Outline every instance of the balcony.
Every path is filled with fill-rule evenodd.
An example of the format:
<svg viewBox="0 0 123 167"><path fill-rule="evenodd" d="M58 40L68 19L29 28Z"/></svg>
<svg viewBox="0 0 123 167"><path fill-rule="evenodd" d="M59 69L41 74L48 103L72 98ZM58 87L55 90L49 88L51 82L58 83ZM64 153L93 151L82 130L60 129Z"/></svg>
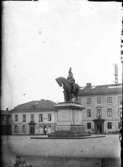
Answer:
<svg viewBox="0 0 123 167"><path fill-rule="evenodd" d="M97 114L99 115L96 115L96 119L102 119L102 115L101 114Z"/></svg>

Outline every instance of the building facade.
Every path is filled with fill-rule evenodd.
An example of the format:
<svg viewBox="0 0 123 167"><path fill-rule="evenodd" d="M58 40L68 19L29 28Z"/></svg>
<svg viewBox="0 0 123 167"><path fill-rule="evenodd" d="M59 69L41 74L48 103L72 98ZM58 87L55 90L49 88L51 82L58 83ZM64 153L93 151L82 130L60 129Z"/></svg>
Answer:
<svg viewBox="0 0 123 167"><path fill-rule="evenodd" d="M89 83L82 89L81 89L79 97L79 102L83 105L85 109L82 112L82 123L85 127L86 131L90 132L91 133L96 133L98 134L118 132L120 127L120 117L121 111L120 107L122 99L122 86L121 84L113 85L107 85L93 86Z"/></svg>
<svg viewBox="0 0 123 167"><path fill-rule="evenodd" d="M0 113L0 122L1 126L0 124L1 129L0 134L3 135L11 135L12 132L11 127L11 115L9 109L8 111L8 107L6 110L1 110Z"/></svg>
<svg viewBox="0 0 123 167"><path fill-rule="evenodd" d="M35 101L23 104L16 107L11 111L12 119L12 134L17 134L15 135L20 134L29 135L42 135L48 133L54 132L55 130L55 128L56 116L54 107L55 103L51 101L47 100L42 100L40 101Z"/></svg>
<svg viewBox="0 0 123 167"><path fill-rule="evenodd" d="M121 107L122 99L122 84L118 84L106 85L92 86L89 82L85 87L80 90L78 101L85 108L80 112L82 112L81 117L81 124L84 125L86 133L87 132L99 134L108 133L115 133L119 132L120 128L121 121L120 119L122 111ZM58 115L56 108L55 109L56 103L53 102L48 100L42 100L40 101L34 101L23 104L16 107L12 110L11 111L11 124L12 134L33 135L42 135L48 133L56 132Z"/></svg>

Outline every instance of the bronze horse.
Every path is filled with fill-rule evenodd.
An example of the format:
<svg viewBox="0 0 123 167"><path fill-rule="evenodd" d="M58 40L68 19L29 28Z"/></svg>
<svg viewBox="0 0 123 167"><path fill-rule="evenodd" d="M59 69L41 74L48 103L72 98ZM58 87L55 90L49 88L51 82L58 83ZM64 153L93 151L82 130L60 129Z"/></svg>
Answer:
<svg viewBox="0 0 123 167"><path fill-rule="evenodd" d="M74 82L73 88L67 79L63 77L58 77L60 78L56 78L56 80L60 87L63 87L64 91L64 97L66 102L71 102L72 100L72 98L76 98L76 102L78 99L79 89L80 89L79 85L75 83Z"/></svg>

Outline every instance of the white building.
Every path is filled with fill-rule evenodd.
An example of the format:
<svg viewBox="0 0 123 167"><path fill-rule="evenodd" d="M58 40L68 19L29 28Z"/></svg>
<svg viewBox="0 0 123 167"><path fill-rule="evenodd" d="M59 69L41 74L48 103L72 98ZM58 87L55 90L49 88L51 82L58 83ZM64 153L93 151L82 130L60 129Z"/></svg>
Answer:
<svg viewBox="0 0 123 167"><path fill-rule="evenodd" d="M79 101L85 108L82 112L83 112L82 117L82 124L85 125L86 131L97 133L110 133L119 131L120 115L120 106L122 98L122 85L120 84L105 85L95 86L94 87L89 83L88 82L87 86L80 90Z"/></svg>
<svg viewBox="0 0 123 167"><path fill-rule="evenodd" d="M55 108L54 107L55 103L51 101L47 100L43 100L39 101L34 101L20 105L16 107L11 111L12 119L12 134L21 134L28 135L41 134L54 132L55 128L56 116Z"/></svg>

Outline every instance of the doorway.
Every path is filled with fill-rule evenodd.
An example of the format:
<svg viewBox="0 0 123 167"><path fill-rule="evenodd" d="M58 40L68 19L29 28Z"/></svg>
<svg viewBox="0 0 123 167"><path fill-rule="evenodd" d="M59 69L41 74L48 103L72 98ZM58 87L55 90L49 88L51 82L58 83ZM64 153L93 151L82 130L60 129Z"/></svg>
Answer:
<svg viewBox="0 0 123 167"><path fill-rule="evenodd" d="M104 132L104 120L102 119L97 120L99 119L95 120L94 119L95 132L97 134L103 134Z"/></svg>
<svg viewBox="0 0 123 167"><path fill-rule="evenodd" d="M34 135L35 134L35 130L34 126L30 126L30 135Z"/></svg>
<svg viewBox="0 0 123 167"><path fill-rule="evenodd" d="M29 131L30 135L34 135L35 133L35 123L34 122L30 122L29 127Z"/></svg>

